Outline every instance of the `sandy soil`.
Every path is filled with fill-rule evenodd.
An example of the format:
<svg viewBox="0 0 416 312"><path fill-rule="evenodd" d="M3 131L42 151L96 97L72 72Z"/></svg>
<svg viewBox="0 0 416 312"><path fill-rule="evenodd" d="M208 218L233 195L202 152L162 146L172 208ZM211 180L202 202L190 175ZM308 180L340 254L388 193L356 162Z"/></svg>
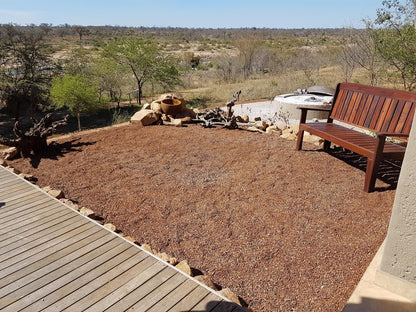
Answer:
<svg viewBox="0 0 416 312"><path fill-rule="evenodd" d="M275 136L236 130L216 129L204 129L195 125L184 128L153 126L141 128L129 125L108 130L78 135L63 139L42 159L20 159L10 163L19 170L36 175L39 185L62 189L67 197L94 210L108 222L113 223L126 234L180 260L187 259L191 266L212 277L214 282L235 292L255 311L341 311L386 234L395 192L378 179L376 192L368 194L363 192L364 172L337 158L321 151L312 145L305 144L306 151L295 152L295 143Z"/></svg>

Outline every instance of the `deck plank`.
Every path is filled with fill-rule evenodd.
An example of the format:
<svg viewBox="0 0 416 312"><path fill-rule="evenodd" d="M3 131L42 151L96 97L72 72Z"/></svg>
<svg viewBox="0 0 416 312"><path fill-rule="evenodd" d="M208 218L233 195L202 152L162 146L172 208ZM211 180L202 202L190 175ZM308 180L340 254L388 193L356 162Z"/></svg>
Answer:
<svg viewBox="0 0 416 312"><path fill-rule="evenodd" d="M245 311L238 306L225 300L214 292L203 286L183 273L95 222L85 217L27 181L0 166L0 221L2 225L0 229L0 311L7 311L114 311L172 311Z"/></svg>

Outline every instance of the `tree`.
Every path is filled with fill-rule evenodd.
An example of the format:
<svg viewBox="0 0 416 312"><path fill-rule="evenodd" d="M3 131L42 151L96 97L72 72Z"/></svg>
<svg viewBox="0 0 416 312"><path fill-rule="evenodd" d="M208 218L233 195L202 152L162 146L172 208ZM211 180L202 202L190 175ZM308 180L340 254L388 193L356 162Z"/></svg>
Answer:
<svg viewBox="0 0 416 312"><path fill-rule="evenodd" d="M102 93L107 92L111 101L117 102L117 108L119 108L119 105L123 91L123 86L126 84L127 72L112 59L110 58L101 58L92 64L91 76L95 83L99 88L99 101L101 102Z"/></svg>
<svg viewBox="0 0 416 312"><path fill-rule="evenodd" d="M97 108L99 104L97 92L95 87L91 85L85 77L78 75L73 76L69 75L65 75L65 76L53 79L50 92L53 100L56 104L56 108L60 108L67 107L77 118L79 132L81 129L80 114L83 112L91 111Z"/></svg>
<svg viewBox="0 0 416 312"><path fill-rule="evenodd" d="M364 69L369 73L370 83L373 86L377 85L378 80L382 71L384 70L385 64L378 52L377 45L368 28L364 30L353 31L351 30L347 35L345 41L346 41L342 48L341 63L343 65L346 81L352 76L352 72L356 65Z"/></svg>
<svg viewBox="0 0 416 312"><path fill-rule="evenodd" d="M109 43L105 48L103 53L104 57L108 57L113 59L120 65L130 70L133 74L137 84L139 105L141 101L143 94L143 86L147 83L159 83L165 88L169 88L179 83L179 74L175 61L171 56L163 55L157 45L152 41L132 37L130 38L124 38L118 41Z"/></svg>
<svg viewBox="0 0 416 312"><path fill-rule="evenodd" d="M254 37L249 37L247 38L240 39L236 41L236 46L240 53L240 57L242 62L242 66L244 78L248 78L252 73L253 69L253 65L262 42Z"/></svg>
<svg viewBox="0 0 416 312"><path fill-rule="evenodd" d="M33 28L18 28L10 24L11 25L3 25L0 29L1 33L0 42L0 96L2 101L5 105L12 116L17 120L20 116L22 112L30 112L41 106L46 105L48 100L49 93L48 92L50 81L55 72L56 67L47 49L42 32Z"/></svg>
<svg viewBox="0 0 416 312"><path fill-rule="evenodd" d="M80 25L76 25L74 26L74 30L79 36L79 40L81 41L83 36L85 36L89 34L90 34L90 30L86 27Z"/></svg>
<svg viewBox="0 0 416 312"><path fill-rule="evenodd" d="M402 82L405 89L412 91L416 88L416 33L414 21L415 13L414 9L415 1L407 1L403 4L398 0L387 0L382 3L384 7L377 11L377 17L374 24L381 26L377 28L369 24L369 30L373 39L376 44L377 50L381 57L396 70Z"/></svg>

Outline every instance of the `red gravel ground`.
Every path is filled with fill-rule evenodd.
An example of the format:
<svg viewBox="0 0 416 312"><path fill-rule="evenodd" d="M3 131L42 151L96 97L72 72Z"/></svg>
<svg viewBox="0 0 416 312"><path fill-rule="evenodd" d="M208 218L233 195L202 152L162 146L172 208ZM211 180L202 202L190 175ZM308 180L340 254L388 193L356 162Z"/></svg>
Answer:
<svg viewBox="0 0 416 312"><path fill-rule="evenodd" d="M15 160L10 164L24 172L34 174L40 186L50 185L65 192L66 197L92 209L106 221L113 223L124 233L180 260L187 259L191 266L212 277L215 283L229 288L244 300L253 311L341 311L386 234L395 192L387 189L383 182L377 181L378 191L368 194L363 192L364 172L306 143L304 151L295 151L295 143L275 136L236 130L216 129L204 129L195 125L184 128L160 126L140 127L127 126L85 134L79 134L59 141L62 152L37 161L25 159Z"/></svg>

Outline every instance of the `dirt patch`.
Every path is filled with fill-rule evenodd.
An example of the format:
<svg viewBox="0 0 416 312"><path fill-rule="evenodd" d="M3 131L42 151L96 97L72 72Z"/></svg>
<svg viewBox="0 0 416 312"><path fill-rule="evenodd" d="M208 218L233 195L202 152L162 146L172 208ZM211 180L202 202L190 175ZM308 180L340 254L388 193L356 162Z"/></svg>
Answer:
<svg viewBox="0 0 416 312"><path fill-rule="evenodd" d="M382 182L377 182L378 191L370 194L362 192L364 172L336 158L318 150L312 145L305 144L306 151L295 152L295 143L275 136L236 130L216 129L203 129L197 125L184 128L156 126L140 128L130 125L122 127L85 134L62 141L61 152L37 162L37 168L33 168L27 159L11 162L18 170L36 175L39 185L62 189L68 198L92 209L125 233L180 260L187 259L191 266L212 277L215 283L230 288L245 300L254 311L341 311L386 234L395 192Z"/></svg>

